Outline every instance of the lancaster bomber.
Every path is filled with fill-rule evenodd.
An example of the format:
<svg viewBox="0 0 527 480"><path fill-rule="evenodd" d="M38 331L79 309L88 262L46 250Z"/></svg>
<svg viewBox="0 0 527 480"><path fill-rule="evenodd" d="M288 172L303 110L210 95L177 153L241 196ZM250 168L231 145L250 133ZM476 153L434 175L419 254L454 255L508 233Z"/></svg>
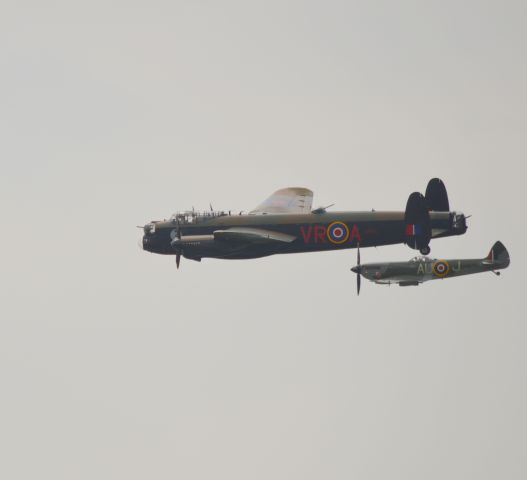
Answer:
<svg viewBox="0 0 527 480"><path fill-rule="evenodd" d="M401 286L416 286L423 282L485 272L492 272L500 276L499 270L507 268L510 263L509 253L503 244L499 241L494 244L487 257L480 259L465 259L439 260L426 257L416 257L407 262L400 262L360 264L360 254L358 250L357 265L351 269L357 276L357 293L360 294L360 276L378 284L390 284L395 283Z"/></svg>
<svg viewBox="0 0 527 480"><path fill-rule="evenodd" d="M258 258L278 254L324 251L397 244L403 243L425 255L431 253L429 244L432 239L464 234L467 230L466 215L450 210L447 192L443 182L435 177L428 184L425 195L415 192L410 195L404 211L352 211L328 212L326 207L312 209L313 192L306 188L295 187L278 190L260 205L247 214L214 211L198 213L193 210L175 214L168 220L150 222L143 227L142 248L149 252L175 256L178 269L181 257L201 262L201 258L242 259Z"/></svg>

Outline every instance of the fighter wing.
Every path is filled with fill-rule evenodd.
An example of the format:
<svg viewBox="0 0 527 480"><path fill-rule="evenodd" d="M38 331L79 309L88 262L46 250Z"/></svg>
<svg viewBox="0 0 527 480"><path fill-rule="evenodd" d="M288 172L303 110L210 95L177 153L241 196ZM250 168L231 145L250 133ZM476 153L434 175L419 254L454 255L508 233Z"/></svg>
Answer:
<svg viewBox="0 0 527 480"><path fill-rule="evenodd" d="M273 243L292 243L297 237L279 232L256 228L234 227L224 230L217 230L213 232L214 240L241 243L262 243L266 244Z"/></svg>
<svg viewBox="0 0 527 480"><path fill-rule="evenodd" d="M298 187L291 187L278 190L252 211L249 213L254 215L261 214L293 214L310 213L312 208L313 192L309 189Z"/></svg>

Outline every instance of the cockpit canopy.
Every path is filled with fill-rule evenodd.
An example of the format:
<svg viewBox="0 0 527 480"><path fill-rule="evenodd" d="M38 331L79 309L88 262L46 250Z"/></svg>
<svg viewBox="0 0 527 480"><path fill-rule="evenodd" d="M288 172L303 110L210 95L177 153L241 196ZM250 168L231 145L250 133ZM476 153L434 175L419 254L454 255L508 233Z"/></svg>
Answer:
<svg viewBox="0 0 527 480"><path fill-rule="evenodd" d="M191 224L200 223L204 221L219 217L229 215L222 211L209 211L199 212L192 210L191 211L177 212L173 214L170 218L173 223L184 224Z"/></svg>
<svg viewBox="0 0 527 480"><path fill-rule="evenodd" d="M424 256L415 256L417 257L413 257L410 261L415 263L422 262L426 262L431 260L433 260L428 257Z"/></svg>

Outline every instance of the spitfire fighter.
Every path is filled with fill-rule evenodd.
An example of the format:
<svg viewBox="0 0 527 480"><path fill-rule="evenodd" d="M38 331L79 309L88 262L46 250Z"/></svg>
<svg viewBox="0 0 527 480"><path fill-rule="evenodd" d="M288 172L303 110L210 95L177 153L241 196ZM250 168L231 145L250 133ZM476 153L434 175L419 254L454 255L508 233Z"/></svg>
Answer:
<svg viewBox="0 0 527 480"><path fill-rule="evenodd" d="M256 258L278 254L336 250L360 247L378 246L404 243L424 254L430 253L429 242L433 239L463 234L467 231L466 218L462 213L450 211L448 196L443 182L436 178L429 182L425 196L417 192L411 194L404 211L327 212L327 207L312 210L313 191L305 188L287 188L277 191L259 206L247 214L213 211L202 213L191 211L174 214L169 220L153 221L142 227L144 231L142 246L145 251L166 255L174 255L178 268L181 256L200 262L202 258L238 259Z"/></svg>
<svg viewBox="0 0 527 480"><path fill-rule="evenodd" d="M485 272L492 272L500 276L499 270L507 268L510 263L509 253L503 244L499 241L494 244L487 257L482 259L463 259L439 260L426 257L416 257L409 261L405 262L374 263L360 265L360 255L358 251L358 265L350 269L357 274L357 292L360 293L360 280L361 276L373 282L380 284L388 284L395 283L401 286L415 286L427 281L461 276Z"/></svg>

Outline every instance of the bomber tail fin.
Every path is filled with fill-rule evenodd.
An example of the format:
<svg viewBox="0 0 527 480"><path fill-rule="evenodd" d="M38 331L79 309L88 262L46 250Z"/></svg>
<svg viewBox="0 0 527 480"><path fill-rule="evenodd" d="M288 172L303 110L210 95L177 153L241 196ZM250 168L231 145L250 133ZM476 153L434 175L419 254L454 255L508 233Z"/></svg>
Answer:
<svg viewBox="0 0 527 480"><path fill-rule="evenodd" d="M431 237L430 216L428 206L425 197L417 191L410 195L406 205L405 218L405 233L407 245L414 249L427 250Z"/></svg>
<svg viewBox="0 0 527 480"><path fill-rule="evenodd" d="M445 185L441 179L437 178L433 178L428 183L425 196L428 206L431 211L446 212L450 211L449 201L447 191Z"/></svg>
<svg viewBox="0 0 527 480"><path fill-rule="evenodd" d="M499 266L501 268L506 268L510 263L510 257L508 252L504 245L498 240L493 246L490 251L488 255L484 260L484 264L490 264Z"/></svg>

